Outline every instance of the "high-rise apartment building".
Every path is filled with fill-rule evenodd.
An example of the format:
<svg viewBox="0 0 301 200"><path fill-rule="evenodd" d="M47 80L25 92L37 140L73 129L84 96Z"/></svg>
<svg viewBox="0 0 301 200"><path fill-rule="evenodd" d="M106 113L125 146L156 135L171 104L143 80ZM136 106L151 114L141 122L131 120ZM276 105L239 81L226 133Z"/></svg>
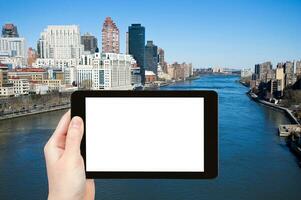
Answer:
<svg viewBox="0 0 301 200"><path fill-rule="evenodd" d="M145 27L141 26L141 24L133 24L129 27L128 31L129 47L129 54L132 55L137 62L137 66L140 68L141 78L141 83L144 84L145 82Z"/></svg>
<svg viewBox="0 0 301 200"><path fill-rule="evenodd" d="M74 66L78 64L81 55L84 49L81 43L80 30L79 26L75 25L53 25L47 27L41 34L40 38L38 42L38 48L40 59L37 60L36 65L40 67L59 67L63 69L69 66Z"/></svg>
<svg viewBox="0 0 301 200"><path fill-rule="evenodd" d="M18 31L16 26L12 24L5 24L2 28L2 35L0 39L0 48L1 62L7 64L8 64L14 68L17 66L22 66L26 64L27 64L26 43L25 38L19 37Z"/></svg>
<svg viewBox="0 0 301 200"><path fill-rule="evenodd" d="M25 59L26 59L26 43L25 38L19 37L14 38L12 37L1 37L0 40L0 53L2 56L13 57L19 57Z"/></svg>
<svg viewBox="0 0 301 200"><path fill-rule="evenodd" d="M272 63L270 62L266 62L261 64L256 64L255 67L255 73L258 80L259 78L259 80L264 82L268 82L269 77L267 77L267 74L270 73L270 74L273 73L268 71L272 70Z"/></svg>
<svg viewBox="0 0 301 200"><path fill-rule="evenodd" d="M300 61L296 61L296 74L299 78L301 75L301 59Z"/></svg>
<svg viewBox="0 0 301 200"><path fill-rule="evenodd" d="M281 95L282 95L285 85L285 76L284 71L283 64L279 63L277 66L276 71L276 78L275 76L276 80L280 81L279 82L278 91L282 92L281 93Z"/></svg>
<svg viewBox="0 0 301 200"><path fill-rule="evenodd" d="M133 89L131 77L131 71L132 67L136 63L132 56L128 55L109 53L95 53L92 58L87 57L87 62L83 65L77 65L77 83L78 87L83 89L104 90L129 90Z"/></svg>
<svg viewBox="0 0 301 200"><path fill-rule="evenodd" d="M158 65L158 47L155 45L154 45L153 41L147 41L147 43L145 47L145 70L152 71L157 77L158 73L157 71Z"/></svg>
<svg viewBox="0 0 301 200"><path fill-rule="evenodd" d="M17 26L16 26L13 24L5 24L2 28L2 37L12 37L14 38L19 37L18 30L17 31Z"/></svg>
<svg viewBox="0 0 301 200"><path fill-rule="evenodd" d="M102 52L105 53L115 53L119 54L120 50L119 33L119 29L110 17L107 17L104 22L103 24L102 33Z"/></svg>
<svg viewBox="0 0 301 200"><path fill-rule="evenodd" d="M287 61L284 65L285 81L285 86L293 85L294 84L296 80L295 81L294 66L294 62Z"/></svg>
<svg viewBox="0 0 301 200"><path fill-rule="evenodd" d="M96 48L98 47L97 42L98 44L97 38L89 33L85 33L82 37L81 35L81 43L84 47L84 51L92 53L95 53Z"/></svg>

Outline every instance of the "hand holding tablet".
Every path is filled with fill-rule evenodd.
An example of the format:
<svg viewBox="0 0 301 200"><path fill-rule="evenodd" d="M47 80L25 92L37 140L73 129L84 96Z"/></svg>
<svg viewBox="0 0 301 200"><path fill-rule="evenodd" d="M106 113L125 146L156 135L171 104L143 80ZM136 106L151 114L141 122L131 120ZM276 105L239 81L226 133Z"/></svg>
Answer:
<svg viewBox="0 0 301 200"><path fill-rule="evenodd" d="M217 156L217 96L215 92L203 91L84 91L77 91L72 96L71 116L80 116L84 121L85 129L81 147L81 153L84 159L87 178L157 178L190 179L213 178L217 176L218 167Z"/></svg>

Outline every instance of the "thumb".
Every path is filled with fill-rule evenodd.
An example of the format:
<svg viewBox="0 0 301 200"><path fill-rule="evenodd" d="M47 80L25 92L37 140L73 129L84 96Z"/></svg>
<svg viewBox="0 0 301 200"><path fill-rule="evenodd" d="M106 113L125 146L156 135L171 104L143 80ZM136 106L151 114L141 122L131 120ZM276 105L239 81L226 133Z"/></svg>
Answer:
<svg viewBox="0 0 301 200"><path fill-rule="evenodd" d="M83 135L84 127L83 120L79 117L74 117L71 121L69 128L67 133L66 140L65 150L67 154L73 155L80 154L80 146Z"/></svg>

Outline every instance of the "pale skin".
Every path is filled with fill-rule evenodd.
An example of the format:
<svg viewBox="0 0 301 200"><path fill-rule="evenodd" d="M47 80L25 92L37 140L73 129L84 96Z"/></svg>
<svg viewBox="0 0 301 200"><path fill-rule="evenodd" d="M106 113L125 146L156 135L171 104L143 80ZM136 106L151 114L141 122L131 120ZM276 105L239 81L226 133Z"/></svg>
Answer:
<svg viewBox="0 0 301 200"><path fill-rule="evenodd" d="M87 200L95 198L95 187L94 180L87 180L85 174L84 162L80 152L80 145L83 135L84 127L83 120L79 117L74 117L71 121L70 112L69 110L61 119L55 131L45 146L44 149L47 171L49 190L48 199L63 200Z"/></svg>

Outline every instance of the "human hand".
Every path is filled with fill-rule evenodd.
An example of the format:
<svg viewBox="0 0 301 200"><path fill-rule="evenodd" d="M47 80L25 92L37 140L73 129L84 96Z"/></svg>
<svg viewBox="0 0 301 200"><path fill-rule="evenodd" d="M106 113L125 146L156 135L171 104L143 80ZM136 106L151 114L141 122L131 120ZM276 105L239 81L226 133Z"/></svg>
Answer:
<svg viewBox="0 0 301 200"><path fill-rule="evenodd" d="M94 180L86 180L84 162L80 152L80 146L83 135L84 127L83 120L79 117L74 117L71 121L70 112L69 110L61 119L55 131L45 146L44 149L47 171L49 189L48 200L52 199L59 200L57 199L71 200L94 199L95 195L95 187Z"/></svg>

